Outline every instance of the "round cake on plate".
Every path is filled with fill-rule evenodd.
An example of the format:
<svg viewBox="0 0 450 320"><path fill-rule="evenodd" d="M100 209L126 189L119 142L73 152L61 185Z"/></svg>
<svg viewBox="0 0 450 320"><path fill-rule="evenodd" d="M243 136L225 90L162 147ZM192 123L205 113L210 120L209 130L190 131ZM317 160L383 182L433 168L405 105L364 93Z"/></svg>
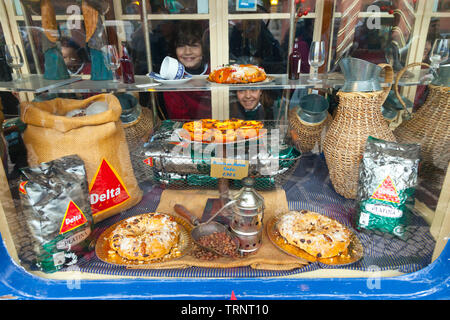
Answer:
<svg viewBox="0 0 450 320"><path fill-rule="evenodd" d="M292 211L282 216L277 225L277 228L280 234L288 243L297 247L305 251L312 256L319 258L327 258L345 254L350 243L352 234L350 230L335 220L332 219L318 213L312 212L308 210L302 210L300 211Z"/></svg>
<svg viewBox="0 0 450 320"><path fill-rule="evenodd" d="M219 67L213 70L208 76L208 80L212 82L227 84L240 84L260 82L265 80L267 76L263 68L259 67L255 65L247 64L235 64L231 65L227 65Z"/></svg>
<svg viewBox="0 0 450 320"><path fill-rule="evenodd" d="M180 232L180 229L173 217L160 213L148 213L134 217L128 218L118 225L112 232L109 239L110 246L117 254L123 258L130 260L148 261L162 258L171 252L177 245Z"/></svg>

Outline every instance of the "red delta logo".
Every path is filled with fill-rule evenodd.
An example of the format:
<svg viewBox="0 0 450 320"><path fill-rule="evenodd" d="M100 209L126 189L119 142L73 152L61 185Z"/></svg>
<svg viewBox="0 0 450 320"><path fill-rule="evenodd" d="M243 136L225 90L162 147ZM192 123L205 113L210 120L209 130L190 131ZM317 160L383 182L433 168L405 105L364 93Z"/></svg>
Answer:
<svg viewBox="0 0 450 320"><path fill-rule="evenodd" d="M24 181L20 183L19 186L19 190L21 193L26 195L27 193L25 187L25 186L28 182L29 181Z"/></svg>
<svg viewBox="0 0 450 320"><path fill-rule="evenodd" d="M64 233L72 230L82 225L87 222L87 220L83 213L77 205L72 201L70 201L68 205L63 219L61 225L59 234L63 234Z"/></svg>
<svg viewBox="0 0 450 320"><path fill-rule="evenodd" d="M153 167L153 157L149 157L145 159L144 158L143 162L151 167Z"/></svg>
<svg viewBox="0 0 450 320"><path fill-rule="evenodd" d="M117 206L131 198L118 174L105 158L102 161L94 177L91 182L90 188L89 188L92 213L94 215Z"/></svg>
<svg viewBox="0 0 450 320"><path fill-rule="evenodd" d="M396 203L400 203L400 200L397 192L393 182L389 175L387 176L377 188L373 194L371 198L373 199L386 201Z"/></svg>

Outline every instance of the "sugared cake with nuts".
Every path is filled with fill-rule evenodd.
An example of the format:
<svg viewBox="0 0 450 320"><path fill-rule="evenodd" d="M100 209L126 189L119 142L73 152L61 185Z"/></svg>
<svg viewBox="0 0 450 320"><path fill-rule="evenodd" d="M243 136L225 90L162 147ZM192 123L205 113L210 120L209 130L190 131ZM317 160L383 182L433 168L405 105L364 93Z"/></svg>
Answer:
<svg viewBox="0 0 450 320"><path fill-rule="evenodd" d="M320 214L306 210L292 211L282 216L276 225L279 233L288 243L297 247L305 251L312 256L319 258L327 258L336 256L347 252L347 248L351 239L351 231L337 221Z"/></svg>
<svg viewBox="0 0 450 320"><path fill-rule="evenodd" d="M121 257L129 260L148 261L162 258L170 253L177 245L180 232L180 228L174 218L168 215L160 213L148 213L139 216L128 218L121 223L112 231L109 239L110 247Z"/></svg>

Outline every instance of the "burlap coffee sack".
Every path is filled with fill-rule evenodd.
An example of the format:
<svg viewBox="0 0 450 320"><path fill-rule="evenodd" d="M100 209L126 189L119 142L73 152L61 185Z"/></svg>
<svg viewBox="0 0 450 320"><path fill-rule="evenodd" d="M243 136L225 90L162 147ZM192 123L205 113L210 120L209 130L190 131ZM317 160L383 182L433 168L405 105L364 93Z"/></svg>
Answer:
<svg viewBox="0 0 450 320"><path fill-rule="evenodd" d="M50 161L67 155L76 154L84 161L89 185L94 222L98 222L129 208L137 204L142 199L142 192L139 187L133 172L124 130L120 121L121 107L118 99L113 94L100 94L84 100L78 100L57 98L49 101L37 102L21 102L21 120L28 125L23 135L23 139L26 146L29 164L31 166ZM105 101L108 107L107 111L93 115L77 117L65 117L66 112L76 109L83 109L96 101Z"/></svg>

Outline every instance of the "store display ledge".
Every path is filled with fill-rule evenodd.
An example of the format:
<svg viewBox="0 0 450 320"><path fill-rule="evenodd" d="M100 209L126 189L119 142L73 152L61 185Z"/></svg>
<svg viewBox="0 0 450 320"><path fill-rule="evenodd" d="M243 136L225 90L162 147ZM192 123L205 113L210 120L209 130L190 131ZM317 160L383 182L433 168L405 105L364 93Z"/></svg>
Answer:
<svg viewBox="0 0 450 320"><path fill-rule="evenodd" d="M430 264L435 242L429 231L429 227L422 217L411 214L407 231L407 240L402 240L384 233L365 230L359 231L358 235L364 247L364 257L354 264L342 266L332 266L321 263L312 263L287 270L272 270L258 269L248 266L225 268L191 266L182 268L148 269L127 268L106 263L98 259L93 251L82 258L76 266L76 270L89 277L97 275L101 277L140 277L225 278L266 277L303 277L316 276L320 277L359 276L375 271L383 273L387 276L391 276L418 271ZM315 211L326 215L348 226L354 226L355 204L354 200L345 199L335 192L330 182L324 158L320 155L305 155L292 177L283 187L289 210L298 210L305 209ZM129 210L96 225L95 232L97 236L110 225L127 217L143 213L156 211L160 205L164 190L156 185L145 186L146 193L141 203ZM69 276L75 269L71 268L67 270ZM58 272L58 278L66 272Z"/></svg>
<svg viewBox="0 0 450 320"><path fill-rule="evenodd" d="M41 93L47 91L54 90L59 87L72 84L81 80L83 78L79 76L74 76L67 79L56 80L52 80L44 79L43 75L35 74L30 74L24 75L22 80L5 81L0 81L0 91L30 92Z"/></svg>
<svg viewBox="0 0 450 320"><path fill-rule="evenodd" d="M205 91L218 90L226 88L230 90L255 89L271 90L280 89L322 88L325 89L331 88L338 89L343 86L344 82L343 74L339 73L331 73L327 74L319 74L320 83L312 83L308 81L310 77L308 74L302 74L298 80L289 80L286 74L276 74L268 75L270 81L265 81L260 83L242 84L220 84L207 81L207 76L193 76L192 80L181 84L162 84L157 82L145 75L135 75L135 83L131 84L127 84L110 80L103 80L95 81L79 76L72 76L71 78L62 80L45 80L42 75L34 74L24 75L24 80L20 81L16 81L0 82L0 90L5 91L30 92L41 93L47 91L50 93L95 93L118 92L133 92L153 91L157 92L172 91ZM409 72L400 79L399 86L411 86L421 84L423 77L429 73L429 69L419 69ZM382 83L383 88L390 84Z"/></svg>

